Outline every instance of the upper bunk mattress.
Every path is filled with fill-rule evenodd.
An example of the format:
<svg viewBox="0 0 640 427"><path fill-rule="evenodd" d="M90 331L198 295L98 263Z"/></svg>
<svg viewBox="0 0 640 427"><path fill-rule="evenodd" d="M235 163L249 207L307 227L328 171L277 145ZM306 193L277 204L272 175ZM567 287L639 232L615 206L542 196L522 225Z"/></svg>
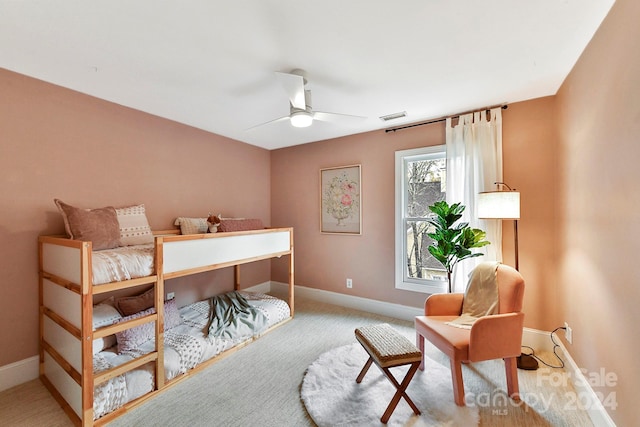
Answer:
<svg viewBox="0 0 640 427"><path fill-rule="evenodd" d="M142 277L149 276L154 274L154 244L144 244L146 245L125 246L112 249L96 251L92 251L92 264L93 284L96 285L127 280Z"/></svg>

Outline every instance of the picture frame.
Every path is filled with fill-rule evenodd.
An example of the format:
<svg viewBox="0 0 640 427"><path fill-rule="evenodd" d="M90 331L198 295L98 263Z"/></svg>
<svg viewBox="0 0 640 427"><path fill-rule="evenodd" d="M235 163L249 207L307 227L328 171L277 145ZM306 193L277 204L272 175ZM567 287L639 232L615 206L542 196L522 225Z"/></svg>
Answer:
<svg viewBox="0 0 640 427"><path fill-rule="evenodd" d="M333 167L320 169L320 232L326 234L362 235L362 209L361 176L361 164L355 164L346 166Z"/></svg>

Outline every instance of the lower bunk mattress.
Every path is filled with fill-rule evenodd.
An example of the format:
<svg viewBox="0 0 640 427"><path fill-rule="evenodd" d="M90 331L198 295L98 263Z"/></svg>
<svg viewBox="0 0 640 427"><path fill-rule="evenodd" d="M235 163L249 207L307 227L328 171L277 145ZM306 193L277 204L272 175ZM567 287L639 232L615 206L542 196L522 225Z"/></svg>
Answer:
<svg viewBox="0 0 640 427"><path fill-rule="evenodd" d="M206 361L246 341L256 338L271 327L289 318L290 310L286 302L270 295L242 291L238 292L259 316L260 320L256 323L249 324L246 320L229 321L228 310L216 310L210 299L194 303L179 309L180 320L178 325L164 331L164 369L166 379L170 380ZM94 419L97 419L154 390L154 364L150 363L98 385L94 388ZM136 347L118 351L118 345L95 354L93 360L95 374L123 364L135 358L154 351L155 347L154 339L150 339ZM229 323L237 323L226 330L221 326ZM217 333L205 333L215 328Z"/></svg>

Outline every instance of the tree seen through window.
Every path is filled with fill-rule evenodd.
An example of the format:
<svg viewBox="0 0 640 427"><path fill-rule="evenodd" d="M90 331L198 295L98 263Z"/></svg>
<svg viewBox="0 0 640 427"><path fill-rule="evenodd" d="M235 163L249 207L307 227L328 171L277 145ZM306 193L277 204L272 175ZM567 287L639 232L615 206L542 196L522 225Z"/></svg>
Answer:
<svg viewBox="0 0 640 427"><path fill-rule="evenodd" d="M406 183L405 229L406 233L406 273L408 278L417 279L446 280L446 272L438 261L434 259L428 251L428 247L432 241L428 235L433 227L426 221L433 214L429 211L429 206L446 198L446 162L444 158L430 159L422 159L410 160L405 163Z"/></svg>

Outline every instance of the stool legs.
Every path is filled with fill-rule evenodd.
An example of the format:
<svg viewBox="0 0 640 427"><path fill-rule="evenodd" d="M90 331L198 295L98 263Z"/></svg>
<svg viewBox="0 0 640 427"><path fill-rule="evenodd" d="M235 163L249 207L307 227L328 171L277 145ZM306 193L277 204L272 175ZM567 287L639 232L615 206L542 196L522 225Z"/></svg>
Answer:
<svg viewBox="0 0 640 427"><path fill-rule="evenodd" d="M381 418L381 423L386 424L391 416L402 396L412 409L416 415L421 415L420 411L406 393L406 389L418 368L421 362L413 362L403 381L400 385L387 368L382 369L385 374L397 389L395 394L385 412Z"/></svg>
<svg viewBox="0 0 640 427"><path fill-rule="evenodd" d="M356 380L357 383L361 383L362 380L367 372L373 361L372 357L369 357L363 368L358 376Z"/></svg>
<svg viewBox="0 0 640 427"><path fill-rule="evenodd" d="M396 392L390 402L381 418L381 423L386 424L395 409L401 398L404 398L416 415L420 415L421 412L407 394L406 389L418 369L420 362L413 362L401 383L398 382L391 372L389 368L380 368L396 389ZM373 358L369 357L363 368L355 381L360 384L362 380L373 362Z"/></svg>
<svg viewBox="0 0 640 427"><path fill-rule="evenodd" d="M424 369L424 355L425 353L424 348L425 344L424 341L424 337L418 332L416 332L416 345L419 350L421 353L421 361L419 369L423 371Z"/></svg>

